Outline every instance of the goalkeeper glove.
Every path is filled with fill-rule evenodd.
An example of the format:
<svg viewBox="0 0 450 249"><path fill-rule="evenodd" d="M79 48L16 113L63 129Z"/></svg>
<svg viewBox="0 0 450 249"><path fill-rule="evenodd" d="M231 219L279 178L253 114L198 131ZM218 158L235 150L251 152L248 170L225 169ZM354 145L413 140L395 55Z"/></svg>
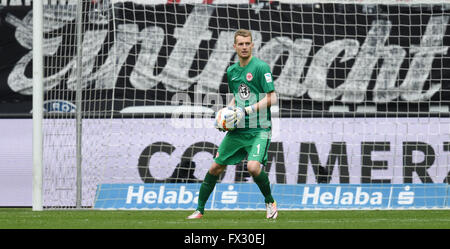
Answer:
<svg viewBox="0 0 450 249"><path fill-rule="evenodd" d="M214 125L215 128L222 132L225 132L225 129L222 128L224 127L222 127L218 124L217 120L215 120Z"/></svg>
<svg viewBox="0 0 450 249"><path fill-rule="evenodd" d="M236 116L236 124L240 124L238 123L246 116L244 115L248 115L254 112L255 110L254 105L250 105L250 106L245 107L245 109L241 107L237 107L235 108Z"/></svg>
<svg viewBox="0 0 450 249"><path fill-rule="evenodd" d="M245 113L248 115L254 112L255 112L255 108L254 105L250 105L250 106L245 107Z"/></svg>
<svg viewBox="0 0 450 249"><path fill-rule="evenodd" d="M221 114L225 120L225 123L228 124L236 123L236 115L234 107L230 106L227 106L221 110L222 112ZM218 123L218 118L220 117L217 117L218 113L216 113L216 119L215 117L214 127L220 131L224 132L227 131L223 126L225 124L222 124ZM229 112L226 112L227 111Z"/></svg>

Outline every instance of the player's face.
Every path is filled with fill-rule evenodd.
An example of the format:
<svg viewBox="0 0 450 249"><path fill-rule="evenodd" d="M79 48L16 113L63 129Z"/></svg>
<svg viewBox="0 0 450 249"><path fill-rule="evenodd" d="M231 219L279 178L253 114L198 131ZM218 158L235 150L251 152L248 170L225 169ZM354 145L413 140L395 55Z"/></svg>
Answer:
<svg viewBox="0 0 450 249"><path fill-rule="evenodd" d="M251 56L253 47L254 45L252 41L251 42L251 37L249 37L237 36L236 39L234 46L235 49L237 53L240 58L245 59L249 58Z"/></svg>

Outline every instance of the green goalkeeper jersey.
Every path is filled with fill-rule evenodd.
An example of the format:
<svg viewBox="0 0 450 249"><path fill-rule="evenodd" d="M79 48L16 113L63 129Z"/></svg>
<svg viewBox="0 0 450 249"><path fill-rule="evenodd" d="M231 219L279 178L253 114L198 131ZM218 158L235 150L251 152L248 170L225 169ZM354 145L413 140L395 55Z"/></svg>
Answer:
<svg viewBox="0 0 450 249"><path fill-rule="evenodd" d="M266 94L275 90L272 74L269 65L263 61L253 56L249 63L245 67L241 67L238 61L227 69L227 78L229 87L235 98L235 102L236 106L244 108L258 102L266 96ZM271 117L270 108L258 111L245 116L245 123L241 121L237 128L232 132L253 133L251 132L270 131L271 129Z"/></svg>

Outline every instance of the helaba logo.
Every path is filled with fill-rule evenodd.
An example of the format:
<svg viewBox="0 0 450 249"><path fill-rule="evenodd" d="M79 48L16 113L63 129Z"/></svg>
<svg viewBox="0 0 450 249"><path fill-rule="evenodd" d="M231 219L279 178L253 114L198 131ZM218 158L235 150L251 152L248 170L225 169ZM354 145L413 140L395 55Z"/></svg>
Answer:
<svg viewBox="0 0 450 249"><path fill-rule="evenodd" d="M312 200L311 204L317 205L315 204L330 205L332 204L337 205L365 205L369 203L372 205L378 205L382 204L382 196L383 196L381 192L374 192L370 194L368 192L362 191L362 187L357 187L355 191L350 191L342 192L342 188L339 186L334 189L334 192L330 191L321 191L321 187L315 187L314 192L310 192L310 188L305 186L302 200L302 204L309 204L308 201Z"/></svg>
<svg viewBox="0 0 450 249"><path fill-rule="evenodd" d="M147 203L148 204L179 204L198 203L198 196L199 192L193 192L186 189L186 186L182 185L177 189L166 189L167 186L161 185L158 191L150 190L146 191L144 186L139 186L136 192L135 186L129 186L126 200L126 204L136 203L137 204Z"/></svg>
<svg viewBox="0 0 450 249"><path fill-rule="evenodd" d="M136 186L131 184L128 188L126 199L126 204L150 204L155 205L174 204L197 204L199 192L198 193L199 186L197 185L192 189L187 188L186 185L165 185L153 186L150 188L146 188L146 185ZM228 191L220 191L221 193L216 196L220 198L217 201L223 204L233 204L237 203L238 197L237 191L234 191L234 185L230 185L227 187Z"/></svg>
<svg viewBox="0 0 450 249"><path fill-rule="evenodd" d="M392 196L392 188L375 188L358 186L354 187L345 187L337 186L333 188L327 188L324 191L320 186L314 187L312 191L309 186L305 186L302 198L302 205L306 205L310 204L317 205L337 205L345 207L346 206L378 206L385 205L389 206L392 200L396 200L396 205L412 205L414 202L415 193L411 190L410 186L404 186L403 191L399 191L397 196Z"/></svg>

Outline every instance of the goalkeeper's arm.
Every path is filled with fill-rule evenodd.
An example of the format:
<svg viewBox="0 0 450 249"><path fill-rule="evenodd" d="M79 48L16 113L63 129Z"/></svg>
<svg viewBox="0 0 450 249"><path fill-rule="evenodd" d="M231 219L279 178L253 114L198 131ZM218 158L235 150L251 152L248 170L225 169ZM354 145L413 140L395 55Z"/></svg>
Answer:
<svg viewBox="0 0 450 249"><path fill-rule="evenodd" d="M275 91L270 91L272 92L267 93L265 97L258 102L250 106L245 107L245 112L247 115L254 112L261 110L264 110L271 107L271 106L277 102L277 96ZM235 100L234 96L230 102L229 102L228 106L230 106L234 107L235 105Z"/></svg>
<svg viewBox="0 0 450 249"><path fill-rule="evenodd" d="M245 116L255 112L268 109L271 106L277 102L277 96L274 90L271 92L267 93L265 97L258 102L252 105L248 106L244 108L238 107L236 107L236 115L237 123L241 123L240 122Z"/></svg>
<svg viewBox="0 0 450 249"><path fill-rule="evenodd" d="M235 98L234 96L228 104L228 106L235 107Z"/></svg>
<svg viewBox="0 0 450 249"><path fill-rule="evenodd" d="M262 110L265 110L269 108L274 104L277 102L277 96L275 91L270 91L272 92L267 93L265 97L258 102L252 105L248 106L244 108L245 114L248 115L255 112Z"/></svg>
<svg viewBox="0 0 450 249"><path fill-rule="evenodd" d="M248 114L262 110L265 110L269 108L274 104L277 102L277 96L275 91L270 91L272 92L267 93L265 97L258 102L252 105L245 107L245 112L248 116Z"/></svg>

